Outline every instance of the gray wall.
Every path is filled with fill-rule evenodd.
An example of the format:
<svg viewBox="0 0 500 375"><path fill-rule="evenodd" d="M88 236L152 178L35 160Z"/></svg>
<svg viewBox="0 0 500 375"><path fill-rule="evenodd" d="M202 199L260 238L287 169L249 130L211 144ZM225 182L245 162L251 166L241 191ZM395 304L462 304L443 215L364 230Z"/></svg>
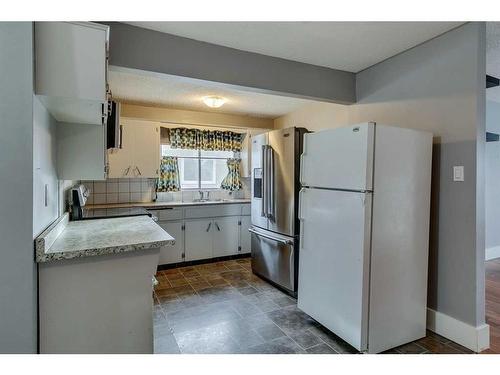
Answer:
<svg viewBox="0 0 500 375"><path fill-rule="evenodd" d="M32 150L33 134L32 106L33 84L32 23L14 23L0 22L0 162L0 330L0 353L35 353L37 348L36 329L36 267L34 261L33 238L33 156Z"/></svg>
<svg viewBox="0 0 500 375"><path fill-rule="evenodd" d="M351 107L349 113L349 122L353 123L371 120L386 124L433 131L434 140L429 283L428 307L474 326L483 324L485 315L484 295L484 134L485 90L484 86L485 68L485 23L470 23L365 70L357 75L357 104ZM452 182L452 169L453 165L463 165L465 169L465 182Z"/></svg>
<svg viewBox="0 0 500 375"><path fill-rule="evenodd" d="M154 31L116 22L106 22L110 27L110 64L121 67L193 78L239 86L241 88L274 93L284 93L288 96L311 98L341 103L353 103L355 99L355 77L353 73L297 62L239 50L164 33Z"/></svg>
<svg viewBox="0 0 500 375"><path fill-rule="evenodd" d="M500 142L488 142L486 145L486 248L500 247ZM486 108L486 127L487 131L500 134L500 103L492 101L487 101Z"/></svg>

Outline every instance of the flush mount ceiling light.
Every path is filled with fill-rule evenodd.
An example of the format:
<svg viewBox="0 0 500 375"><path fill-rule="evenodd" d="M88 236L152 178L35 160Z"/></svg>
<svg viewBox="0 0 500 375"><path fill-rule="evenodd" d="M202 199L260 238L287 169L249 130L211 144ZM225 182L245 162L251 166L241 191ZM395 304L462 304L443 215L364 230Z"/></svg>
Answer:
<svg viewBox="0 0 500 375"><path fill-rule="evenodd" d="M209 107L214 108L218 108L220 107L227 101L226 98L218 96L207 96L202 98L203 102Z"/></svg>

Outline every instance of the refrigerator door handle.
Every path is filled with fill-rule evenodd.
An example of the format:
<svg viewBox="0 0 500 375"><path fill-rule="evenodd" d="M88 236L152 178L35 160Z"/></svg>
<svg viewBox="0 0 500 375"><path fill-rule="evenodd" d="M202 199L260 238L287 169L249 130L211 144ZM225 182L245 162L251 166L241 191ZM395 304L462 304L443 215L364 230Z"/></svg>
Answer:
<svg viewBox="0 0 500 375"><path fill-rule="evenodd" d="M258 236L272 240L285 245L293 245L293 241L291 240L287 240L280 238L278 238L268 234L265 234L252 228L249 228L248 231L257 235Z"/></svg>
<svg viewBox="0 0 500 375"><path fill-rule="evenodd" d="M269 195L267 200L268 202L267 217L273 220L274 218L275 199L274 194L274 187L275 183L274 176L274 151L272 147L268 145L268 158L267 162L268 170L268 187L269 185L268 193Z"/></svg>
<svg viewBox="0 0 500 375"><path fill-rule="evenodd" d="M267 179L266 172L267 174L266 157L266 145L262 145L262 183L262 189L261 210L261 216L263 217L267 217L266 208L267 210L267 193L266 189L267 185Z"/></svg>

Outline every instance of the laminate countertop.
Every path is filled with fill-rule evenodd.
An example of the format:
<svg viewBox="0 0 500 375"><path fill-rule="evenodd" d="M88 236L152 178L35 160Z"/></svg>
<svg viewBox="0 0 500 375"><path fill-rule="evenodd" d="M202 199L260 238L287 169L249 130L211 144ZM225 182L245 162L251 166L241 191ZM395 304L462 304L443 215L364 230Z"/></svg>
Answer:
<svg viewBox="0 0 500 375"><path fill-rule="evenodd" d="M250 204L252 199L244 198L242 199L237 199L217 200L201 202L193 201L184 201L156 202L132 203L99 204L87 205L84 207L87 209L91 209L95 210L97 209L120 208L143 207L147 209L158 209L172 207L200 206L222 205L225 204Z"/></svg>
<svg viewBox="0 0 500 375"><path fill-rule="evenodd" d="M171 236L148 216L141 216L74 221L70 221L67 212L39 236L35 239L36 261L40 263L61 260L121 253L144 250L162 247L170 243L174 243L175 239Z"/></svg>

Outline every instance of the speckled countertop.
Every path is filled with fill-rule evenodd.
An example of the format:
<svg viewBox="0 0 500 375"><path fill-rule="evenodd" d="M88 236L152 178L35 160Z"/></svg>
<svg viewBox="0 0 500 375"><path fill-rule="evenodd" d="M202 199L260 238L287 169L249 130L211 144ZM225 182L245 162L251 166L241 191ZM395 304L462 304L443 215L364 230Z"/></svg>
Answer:
<svg viewBox="0 0 500 375"><path fill-rule="evenodd" d="M176 240L158 225L148 216L141 216L77 221L69 221L67 212L38 237L35 241L36 259L38 263L69 259L120 253L157 248L174 242Z"/></svg>
<svg viewBox="0 0 500 375"><path fill-rule="evenodd" d="M124 203L106 204L102 204L86 205L85 208L88 209L96 209L117 208L140 207L155 209L167 207L174 207L197 206L206 206L226 204L250 204L252 199L244 198L241 199L217 200L204 202L188 201L153 202L135 203Z"/></svg>

